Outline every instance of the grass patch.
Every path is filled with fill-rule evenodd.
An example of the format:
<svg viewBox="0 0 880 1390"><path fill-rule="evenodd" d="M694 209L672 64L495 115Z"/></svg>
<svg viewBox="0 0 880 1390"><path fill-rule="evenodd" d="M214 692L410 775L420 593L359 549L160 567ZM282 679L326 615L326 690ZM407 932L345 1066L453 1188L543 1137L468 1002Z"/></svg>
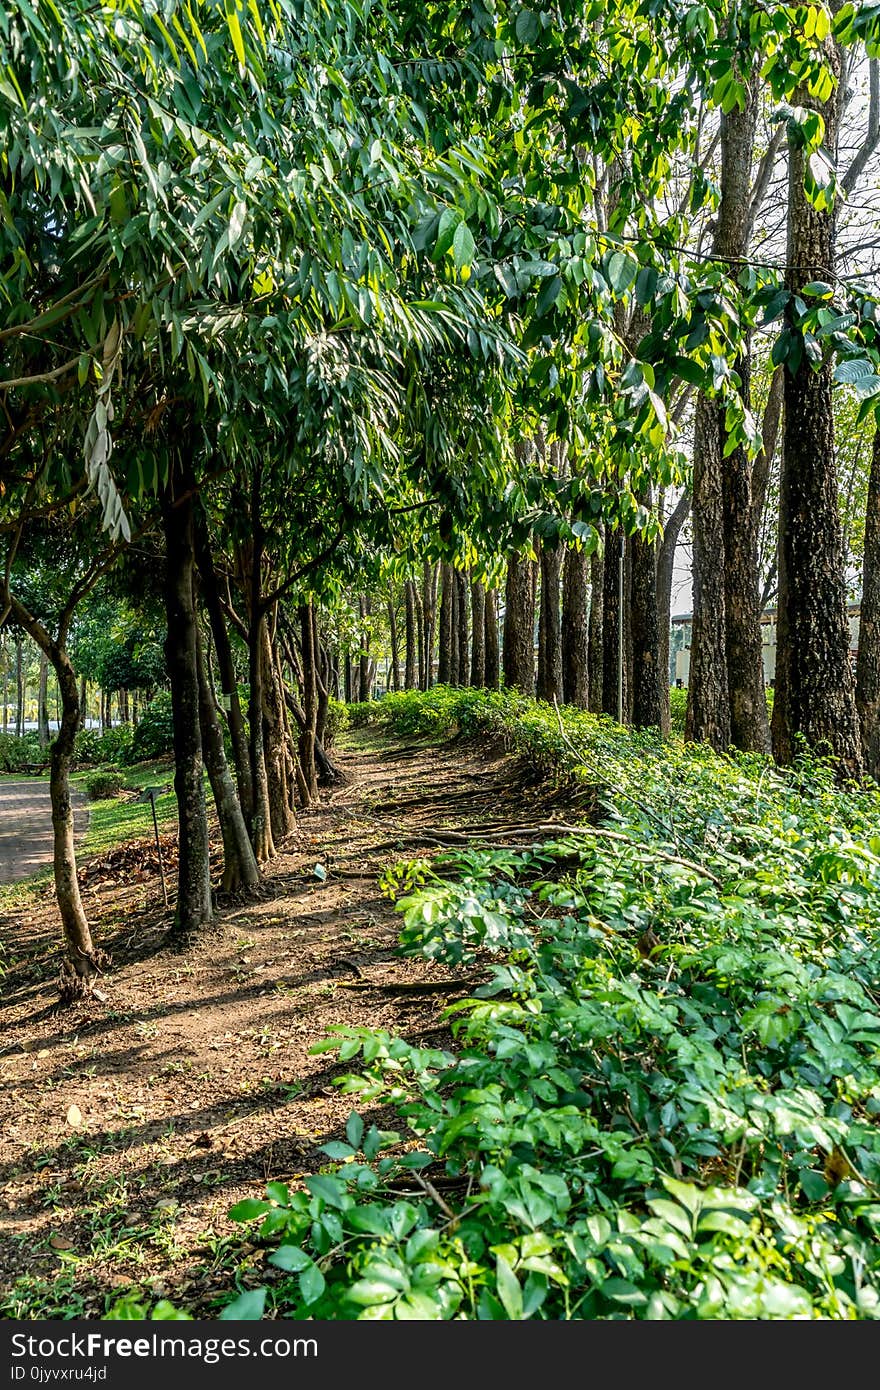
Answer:
<svg viewBox="0 0 880 1390"><path fill-rule="evenodd" d="M82 859L104 853L131 839L149 838L154 834L150 800L139 801L124 794L119 796L89 803L89 827L78 851ZM166 759L121 769L125 791L130 792L152 786L170 787L175 769ZM172 788L156 799L156 812L160 832L172 831L177 821L176 800ZM81 788L92 774L90 770L84 770L71 777L73 785Z"/></svg>

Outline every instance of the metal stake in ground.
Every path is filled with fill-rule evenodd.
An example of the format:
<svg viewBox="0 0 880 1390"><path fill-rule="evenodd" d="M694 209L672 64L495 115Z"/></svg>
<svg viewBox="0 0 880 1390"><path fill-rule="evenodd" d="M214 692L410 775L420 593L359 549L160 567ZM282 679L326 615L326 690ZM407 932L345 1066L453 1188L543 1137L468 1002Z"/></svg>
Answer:
<svg viewBox="0 0 880 1390"><path fill-rule="evenodd" d="M159 863L162 886L164 904L167 909L169 902L159 834L155 800L158 788L146 788L151 806L157 852Z"/></svg>

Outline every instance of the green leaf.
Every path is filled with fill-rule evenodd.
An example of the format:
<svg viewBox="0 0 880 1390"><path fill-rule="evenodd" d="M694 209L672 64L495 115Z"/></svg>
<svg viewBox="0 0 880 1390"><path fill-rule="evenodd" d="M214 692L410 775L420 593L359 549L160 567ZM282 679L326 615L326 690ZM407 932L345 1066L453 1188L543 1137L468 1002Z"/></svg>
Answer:
<svg viewBox="0 0 880 1390"><path fill-rule="evenodd" d="M515 29L516 37L520 43L527 46L533 44L540 34L540 21L537 14L529 9L524 9L519 12L516 20Z"/></svg>
<svg viewBox="0 0 880 1390"><path fill-rule="evenodd" d="M236 57L242 66L246 66L246 58L242 31L236 7L234 1L226 5L226 18Z"/></svg>
<svg viewBox="0 0 880 1390"><path fill-rule="evenodd" d="M543 281L536 302L536 313L538 317L542 317L554 307L559 299L563 289L563 283L560 275L556 275L551 278Z"/></svg>
<svg viewBox="0 0 880 1390"><path fill-rule="evenodd" d="M327 1204L341 1209L348 1204L347 1196L343 1183L336 1179L323 1175L319 1175L306 1178L306 1186L313 1195L322 1198Z"/></svg>
<svg viewBox="0 0 880 1390"><path fill-rule="evenodd" d="M268 1262L280 1269L289 1272L298 1272L304 1269L313 1262L310 1256L299 1247L292 1245L283 1245L278 1249L268 1256Z"/></svg>
<svg viewBox="0 0 880 1390"><path fill-rule="evenodd" d="M263 1287L258 1289L246 1291L231 1303L226 1306L218 1315L219 1320L235 1321L242 1320L260 1320L263 1316L267 1295L267 1289Z"/></svg>
<svg viewBox="0 0 880 1390"><path fill-rule="evenodd" d="M452 246L454 262L457 269L461 270L472 265L475 252L475 244L473 236L466 223L462 221L457 226L453 237Z"/></svg>
<svg viewBox="0 0 880 1390"><path fill-rule="evenodd" d="M510 1320L521 1320L523 1311L522 1289L511 1265L499 1254L496 1259L496 1279L498 1296Z"/></svg>
<svg viewBox="0 0 880 1390"><path fill-rule="evenodd" d="M278 1181L274 1181L267 1184L266 1190L269 1200L276 1203L280 1206L290 1206L290 1192L287 1184Z"/></svg>
<svg viewBox="0 0 880 1390"><path fill-rule="evenodd" d="M616 296L622 296L632 283L639 269L637 262L623 251L616 251L610 258L608 264L608 281Z"/></svg>
<svg viewBox="0 0 880 1390"><path fill-rule="evenodd" d="M315 1302L324 1291L326 1284L325 1278L316 1264L312 1263L303 1269L299 1277L299 1286L304 1301L308 1306Z"/></svg>
<svg viewBox="0 0 880 1390"><path fill-rule="evenodd" d="M354 1150L359 1150L363 1139L364 1129L364 1123L362 1118L356 1111L352 1111L348 1117L345 1130L348 1141Z"/></svg>
<svg viewBox="0 0 880 1390"><path fill-rule="evenodd" d="M229 1211L229 1215L232 1220L238 1222L246 1222L266 1214L270 1209L270 1202L249 1198L238 1203Z"/></svg>

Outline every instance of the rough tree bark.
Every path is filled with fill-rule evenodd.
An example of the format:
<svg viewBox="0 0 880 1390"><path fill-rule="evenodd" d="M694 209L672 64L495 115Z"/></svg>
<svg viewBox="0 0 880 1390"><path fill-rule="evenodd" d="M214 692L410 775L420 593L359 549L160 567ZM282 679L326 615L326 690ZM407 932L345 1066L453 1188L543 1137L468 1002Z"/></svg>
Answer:
<svg viewBox="0 0 880 1390"><path fill-rule="evenodd" d="M371 689L369 648L370 640L366 627L366 621L371 614L371 601L368 595L360 594L359 599L359 608L362 628L359 646L358 681L358 700L363 703L370 699Z"/></svg>
<svg viewBox="0 0 880 1390"><path fill-rule="evenodd" d="M438 654L438 683L445 685L453 684L457 676L457 664L455 650L455 642L456 634L454 618L454 579L452 566L444 561L440 569L440 588Z"/></svg>
<svg viewBox="0 0 880 1390"><path fill-rule="evenodd" d="M424 660L424 682L423 689L429 689L434 681L434 645L436 621L437 591L439 563L425 560L423 564L423 578L420 610L422 615Z"/></svg>
<svg viewBox="0 0 880 1390"><path fill-rule="evenodd" d="M565 553L563 568L563 589L561 627L562 651L562 697L565 703L584 709L589 707L589 668L588 664L589 630L588 626L590 557L582 548L568 548Z"/></svg>
<svg viewBox="0 0 880 1390"><path fill-rule="evenodd" d="M632 637L632 723L635 728L662 728L662 709L661 672L658 668L658 655L660 647L656 579L656 560L654 544L640 534L633 537L629 546L631 557L630 629Z"/></svg>
<svg viewBox="0 0 880 1390"><path fill-rule="evenodd" d="M165 653L171 691L175 769L174 784L177 801L179 833L178 852L178 893L174 924L175 930L183 935L210 923L213 917L202 745L199 716L199 686L196 653L196 618L193 593L195 567L193 524L193 480L176 464L160 499L166 548L166 577L165 592L167 627Z"/></svg>
<svg viewBox="0 0 880 1390"><path fill-rule="evenodd" d="M856 695L866 772L880 783L880 427L874 436L871 468L868 487L864 542L863 579L856 681Z"/></svg>
<svg viewBox="0 0 880 1390"><path fill-rule="evenodd" d="M533 695L535 690L534 635L535 581L535 563L531 560L514 552L508 559L505 595L505 609L503 639L503 673L505 685L519 690L528 695Z"/></svg>
<svg viewBox="0 0 880 1390"><path fill-rule="evenodd" d="M562 638L560 608L560 583L563 553L560 546L549 547L543 542L540 553L540 593L538 647L538 665L536 687L537 697L550 703L562 701Z"/></svg>
<svg viewBox="0 0 880 1390"><path fill-rule="evenodd" d="M486 592L482 582L474 580L471 587L472 631L470 685L475 688L482 688L485 683L485 661L486 653L485 630L485 612Z"/></svg>
<svg viewBox="0 0 880 1390"><path fill-rule="evenodd" d="M697 402L695 417L692 516L693 552L693 624L685 731L686 738L706 743L720 752L730 744L730 723L726 657L725 589L723 556L724 522L720 421L717 406L702 395Z"/></svg>
<svg viewBox="0 0 880 1390"><path fill-rule="evenodd" d="M404 585L405 601L405 653L404 686L406 690L414 689L419 683L416 607L416 593L414 580L407 578Z"/></svg>
<svg viewBox="0 0 880 1390"><path fill-rule="evenodd" d="M200 629L196 623L196 660L199 696L199 718L203 755L215 804L224 847L224 865L221 887L226 892L255 887L259 881L260 875L234 781L226 759L223 736L218 709L212 694Z"/></svg>
<svg viewBox="0 0 880 1390"><path fill-rule="evenodd" d="M248 744L229 634L222 605L218 581L211 551L206 516L201 499L196 500L194 518L194 540L202 600L209 619L219 673L224 713L229 727L240 805L248 826L252 827L253 811L253 788Z"/></svg>
<svg viewBox="0 0 880 1390"><path fill-rule="evenodd" d="M317 736L318 698L318 679L314 606L311 600L299 608L302 660L302 697L304 718L299 740L299 761L302 778L309 804L317 798L318 787L315 748Z"/></svg>
<svg viewBox="0 0 880 1390"><path fill-rule="evenodd" d="M840 776L860 777L864 766L850 659L843 548L836 482L831 363L824 363L817 371L802 351L800 361L787 360L784 387L783 453L781 466L778 564L779 576L776 681L772 727L774 756L785 765L796 755L799 735L811 750L835 757ZM819 211L808 201L804 190L805 152L793 139L789 143L788 233L786 286L796 294L811 280L834 281L834 218L832 210ZM804 91L797 94L801 104L819 109L825 121L825 147L836 150L841 95L838 83L824 105ZM838 79L842 57L836 43L827 41L824 57ZM802 341L790 321L792 351Z"/></svg>
<svg viewBox="0 0 880 1390"><path fill-rule="evenodd" d="M769 734L764 693L758 585L758 541L752 493L753 466L741 447L724 456L727 440L724 408L701 396L696 409L693 482L694 608L686 735L722 751L732 742L743 749L769 751ZM721 194L712 254L734 266L747 254L752 220L752 168L759 90L756 75L745 83L746 100L744 110L737 107L721 116ZM744 356L737 364L744 399L748 402L749 363Z"/></svg>
<svg viewBox="0 0 880 1390"><path fill-rule="evenodd" d="M394 595L394 584L390 583L390 596L388 602L388 613L391 655L391 689L396 692L401 688L399 643L396 611Z"/></svg>
<svg viewBox="0 0 880 1390"><path fill-rule="evenodd" d="M294 799L293 788L302 772L294 758L283 690L284 684L275 642L275 624L269 622L268 615L261 628L262 660L262 730L272 839L276 846L295 829ZM307 802L307 790L302 799Z"/></svg>
<svg viewBox="0 0 880 1390"><path fill-rule="evenodd" d="M588 628L588 710L597 714L603 711L604 667L604 576L605 572L604 539L600 538L600 545L590 558L590 604Z"/></svg>
<svg viewBox="0 0 880 1390"><path fill-rule="evenodd" d="M457 684L465 688L469 683L470 672L469 649L469 586L466 572L457 570L455 576L456 594L457 654L458 659L457 672Z"/></svg>
<svg viewBox="0 0 880 1390"><path fill-rule="evenodd" d="M616 719L625 718L627 698L624 663L623 714L620 709L620 672L621 624L624 620L620 599L620 574L623 557L623 532L618 528L606 527L603 578L603 612L602 711Z"/></svg>
<svg viewBox="0 0 880 1390"><path fill-rule="evenodd" d="M500 685L500 655L497 590L492 589L486 590L484 613L485 654L484 683L488 690L498 690Z"/></svg>

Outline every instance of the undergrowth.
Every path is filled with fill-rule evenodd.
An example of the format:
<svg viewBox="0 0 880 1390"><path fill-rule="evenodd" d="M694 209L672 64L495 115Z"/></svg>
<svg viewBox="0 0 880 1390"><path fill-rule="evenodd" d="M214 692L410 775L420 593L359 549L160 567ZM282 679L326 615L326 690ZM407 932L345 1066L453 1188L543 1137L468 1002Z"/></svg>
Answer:
<svg viewBox="0 0 880 1390"><path fill-rule="evenodd" d="M498 737L553 778L599 787L600 824L549 835L524 828L452 854L399 866L385 881L403 916L402 950L489 976L471 998L448 1009L455 1048L427 1050L374 1030L343 1030L326 1044L355 1069L341 1084L355 1100L344 1138L324 1145L330 1168L293 1192L280 1182L232 1210L234 1220L257 1224L272 1270L264 1288L241 1293L224 1316L259 1318L268 1307L285 1317L336 1319L876 1318L880 1313L880 949L880 794L836 787L830 767L804 759L787 775L755 756L719 757L700 747L638 734L577 711L556 712L515 695L443 690L394 695L350 715L408 735ZM398 1114L396 1129L382 1132L362 1119L378 1106Z"/></svg>

